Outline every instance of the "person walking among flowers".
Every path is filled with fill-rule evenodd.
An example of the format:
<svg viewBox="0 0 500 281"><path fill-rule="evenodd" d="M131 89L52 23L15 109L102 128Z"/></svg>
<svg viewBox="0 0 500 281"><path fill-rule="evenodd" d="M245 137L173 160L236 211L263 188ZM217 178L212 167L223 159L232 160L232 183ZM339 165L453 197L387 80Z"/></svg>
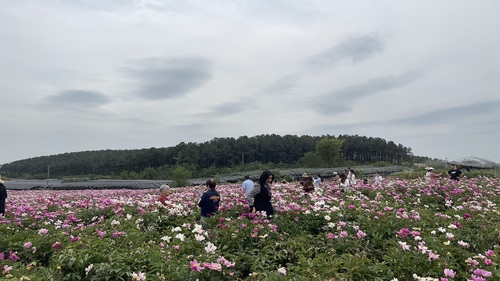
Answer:
<svg viewBox="0 0 500 281"><path fill-rule="evenodd" d="M274 175L271 171L267 170L261 174L258 182L248 194L247 199L250 209L252 213L261 212L265 212L267 216L272 216L274 213L273 207L271 203L272 192L271 191L271 186L274 180Z"/></svg>

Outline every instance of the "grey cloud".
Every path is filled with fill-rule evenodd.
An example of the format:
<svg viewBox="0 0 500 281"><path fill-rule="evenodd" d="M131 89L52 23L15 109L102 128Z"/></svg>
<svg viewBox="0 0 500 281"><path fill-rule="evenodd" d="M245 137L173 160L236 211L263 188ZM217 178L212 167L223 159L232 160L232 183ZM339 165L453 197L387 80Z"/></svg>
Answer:
<svg viewBox="0 0 500 281"><path fill-rule="evenodd" d="M101 93L96 91L76 90L67 90L59 93L55 95L49 96L43 100L44 105L63 107L88 108L93 107L97 107L101 105L109 103L110 99L105 95Z"/></svg>
<svg viewBox="0 0 500 281"><path fill-rule="evenodd" d="M298 85L297 80L298 80L296 75L286 75L274 81L270 86L268 86L264 91L273 94L283 94L288 92L299 86Z"/></svg>
<svg viewBox="0 0 500 281"><path fill-rule="evenodd" d="M313 101L312 105L317 112L328 115L333 115L351 110L354 102L358 99L380 92L404 86L413 82L421 76L421 71L411 71L397 75L393 75L375 78L356 85L350 86L336 90L330 92L319 96ZM332 110L332 106L336 106L338 110Z"/></svg>
<svg viewBox="0 0 500 281"><path fill-rule="evenodd" d="M486 115L494 113L500 113L500 99L491 101L476 103L468 105L449 108L430 112L407 118L400 119L393 122L397 123L411 125L415 126L448 122L452 122L458 125L469 118Z"/></svg>
<svg viewBox="0 0 500 281"><path fill-rule="evenodd" d="M255 101L235 101L233 102L228 102L220 104L214 107L208 112L197 114L201 117L206 118L212 117L215 118L242 113L252 110L253 107L255 107Z"/></svg>
<svg viewBox="0 0 500 281"><path fill-rule="evenodd" d="M132 67L125 69L125 73L138 82L138 88L136 95L144 99L151 100L159 100L179 97L205 84L211 77L211 64L208 60L198 57L179 57L175 58L151 58L134 61L134 65Z"/></svg>
<svg viewBox="0 0 500 281"><path fill-rule="evenodd" d="M318 70L334 66L343 61L350 61L354 64L364 61L385 50L386 41L379 33L364 34L366 35L351 36L325 52L315 55L306 60L306 66L309 68Z"/></svg>
<svg viewBox="0 0 500 281"><path fill-rule="evenodd" d="M424 127L430 125L449 124L453 124L453 129L459 132L465 131L479 135L495 134L499 133L490 129L500 122L500 100L493 100L491 101L483 102L437 110L411 117L391 120L380 120L364 122L350 123L341 123L317 126L310 129L315 132L339 132L343 133L348 132L365 131L371 128L392 128L401 126L408 127ZM431 132L427 135L419 131L417 136L423 136L427 137L440 134L445 135L450 133L446 131L440 132ZM480 117L481 121L474 120L473 117Z"/></svg>

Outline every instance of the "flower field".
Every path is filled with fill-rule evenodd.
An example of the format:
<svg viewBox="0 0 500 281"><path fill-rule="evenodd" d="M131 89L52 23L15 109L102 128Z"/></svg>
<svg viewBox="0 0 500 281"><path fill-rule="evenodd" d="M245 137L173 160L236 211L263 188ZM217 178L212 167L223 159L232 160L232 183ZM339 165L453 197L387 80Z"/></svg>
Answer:
<svg viewBox="0 0 500 281"><path fill-rule="evenodd" d="M385 182L383 187L359 184L346 193L339 192L332 183L327 182L307 196L296 183L276 184L272 187L275 216L271 218L249 215L240 184L220 185L216 188L222 197L220 214L208 220L203 228L199 223L199 209L196 204L205 188L201 187L175 188L166 208L156 202L158 190L8 191L6 217L0 217L0 280L312 280L500 280L500 178L478 177L455 182L444 179L439 182L429 184L421 180L390 179Z"/></svg>

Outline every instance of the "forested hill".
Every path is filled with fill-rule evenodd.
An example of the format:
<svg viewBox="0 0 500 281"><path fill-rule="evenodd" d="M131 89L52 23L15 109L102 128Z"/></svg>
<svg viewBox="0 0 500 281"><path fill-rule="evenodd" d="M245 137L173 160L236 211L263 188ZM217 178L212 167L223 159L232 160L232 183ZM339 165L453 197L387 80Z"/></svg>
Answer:
<svg viewBox="0 0 500 281"><path fill-rule="evenodd" d="M300 165L323 167L348 163L361 164L368 164L381 161L396 164L411 163L413 158L412 149L385 139L362 136L340 135L336 137L328 135L318 136L304 136L288 135L282 136L274 134L251 137L243 136L236 138L216 138L203 143L186 143L182 142L172 147L129 150L108 150L76 152L32 158L16 161L3 165L0 170L0 174L13 178L39 175L46 176L48 171L53 178L68 176L91 175L109 175L126 177L131 174L138 175L146 173L142 178L152 178L167 174L175 167L183 167L191 172L193 176L206 174L209 170L216 171L223 168L256 164L273 164L290 167ZM324 146L317 147L321 140L327 140ZM156 174L147 176L147 172Z"/></svg>

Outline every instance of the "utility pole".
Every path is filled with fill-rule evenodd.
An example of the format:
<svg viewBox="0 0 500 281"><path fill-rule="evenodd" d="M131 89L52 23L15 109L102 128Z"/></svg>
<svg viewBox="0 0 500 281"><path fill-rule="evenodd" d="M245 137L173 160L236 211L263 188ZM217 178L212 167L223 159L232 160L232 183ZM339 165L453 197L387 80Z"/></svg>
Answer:
<svg viewBox="0 0 500 281"><path fill-rule="evenodd" d="M50 170L50 164L48 164L47 177L47 187L49 184Z"/></svg>
<svg viewBox="0 0 500 281"><path fill-rule="evenodd" d="M244 153L240 154L242 155L242 165L244 165Z"/></svg>

